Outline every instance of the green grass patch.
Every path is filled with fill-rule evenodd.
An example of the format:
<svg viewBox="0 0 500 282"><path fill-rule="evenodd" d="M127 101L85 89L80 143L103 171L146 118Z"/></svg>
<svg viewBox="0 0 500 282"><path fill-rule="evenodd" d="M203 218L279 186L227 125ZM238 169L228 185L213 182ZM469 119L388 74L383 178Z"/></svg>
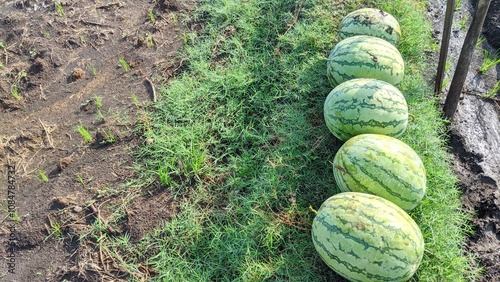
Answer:
<svg viewBox="0 0 500 282"><path fill-rule="evenodd" d="M500 57L497 51L492 53L489 52L485 49L483 49L484 58L482 63L479 68L479 71L481 74L488 75L488 73L489 69L499 64L500 62Z"/></svg>
<svg viewBox="0 0 500 282"><path fill-rule="evenodd" d="M469 216L462 211L455 177L451 171L445 141L445 124L437 109L437 101L423 76L426 65L425 52L433 49L430 26L424 19L424 1L397 0L378 5L374 2L357 0L339 1L315 0L309 1L205 0L194 17L206 21L204 33L186 34L185 59L189 62L185 71L170 83L159 88L159 101L141 129L151 143L141 148L138 154L144 184L156 182L169 191L178 203L178 211L174 218L144 240L128 259L130 265L142 259L156 271L158 281L339 281L338 277L320 260L311 241L310 230L314 215L308 208L318 209L322 202L338 191L334 183L331 162L341 143L330 134L323 120L323 102L331 89L326 78L326 57L336 43L336 28L344 15L366 5L379 7L395 15L402 25L403 35L399 48L406 62L406 76L400 88L407 98L411 114L415 116L403 138L422 158L428 172L428 193L421 205L411 214L419 224L425 237L426 253L414 281L465 281L477 275L469 256L463 253L462 248L470 228L467 224Z"/></svg>
<svg viewBox="0 0 500 282"><path fill-rule="evenodd" d="M483 97L488 98L492 98L500 92L500 80L498 81L497 81L489 92L483 95Z"/></svg>

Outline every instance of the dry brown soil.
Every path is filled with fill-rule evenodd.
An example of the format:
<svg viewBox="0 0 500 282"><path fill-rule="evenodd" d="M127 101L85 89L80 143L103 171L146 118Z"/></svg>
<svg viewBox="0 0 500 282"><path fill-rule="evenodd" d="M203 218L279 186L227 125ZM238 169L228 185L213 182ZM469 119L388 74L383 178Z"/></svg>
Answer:
<svg viewBox="0 0 500 282"><path fill-rule="evenodd" d="M132 188L124 192L123 184L135 178L131 153L137 145L144 141L136 130L136 123L145 122L143 111L152 101L155 87L164 82L183 65L177 52L184 45L183 36L190 25L185 23L194 5L174 0L153 1L139 0L128 1L86 0L73 0L61 1L62 13L51 1L30 0L26 1L0 1L0 63L0 200L1 210L0 239L2 243L0 254L5 260L0 265L0 281L118 281L130 275L146 280L151 274L145 265L133 272L125 269L95 240L85 238L80 244L77 239L93 230L91 226L98 218L107 224L104 235L130 233L132 242L137 242L163 220L167 220L175 206L165 194L145 195L138 193L148 189ZM114 213L124 201L130 201L128 208L121 218L115 218ZM92 140L87 143L77 129L78 125L87 129ZM131 68L127 72L119 60L124 59ZM47 177L49 181L42 181L40 171ZM15 98L12 92L17 92L19 97Z"/></svg>
<svg viewBox="0 0 500 282"><path fill-rule="evenodd" d="M145 265L139 265L137 270L127 270L98 242L92 239L76 240L93 230L92 225L98 219L105 224L102 234L108 236L129 232L132 242L139 242L143 236L171 216L176 207L167 194L131 185L124 193L123 185L136 177L131 154L137 145L146 142L136 130L136 124L147 122L142 112L154 98L154 86L165 82L183 66L177 52L183 45L183 33L192 27L188 19L194 3L172 0L148 1L142 0L108 1L103 0L61 1L63 14L57 10L52 1L32 0L0 1L0 75L0 239L3 244L0 254L5 260L0 267L0 281L120 281L131 276L143 281L155 274ZM456 170L463 186L465 207L478 213L473 223L478 233L469 240L467 249L478 255L487 271L484 281L500 281L500 221L498 184L484 165L484 155L471 151L468 135L456 127L451 142L457 157ZM431 17L441 17L445 1L439 0L430 9ZM89 131L92 140L87 143L76 129L81 125ZM115 212L125 200L130 203L118 219ZM126 72L119 60L124 59L131 68ZM490 100L488 105L493 105L498 120L498 105ZM47 176L48 182L41 180L40 170ZM17 91L19 97L15 99L12 93Z"/></svg>

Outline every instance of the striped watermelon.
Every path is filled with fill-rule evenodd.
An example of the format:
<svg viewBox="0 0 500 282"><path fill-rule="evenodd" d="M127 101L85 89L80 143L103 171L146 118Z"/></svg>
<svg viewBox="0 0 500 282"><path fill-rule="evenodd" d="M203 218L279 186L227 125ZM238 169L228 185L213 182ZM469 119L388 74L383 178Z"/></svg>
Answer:
<svg viewBox="0 0 500 282"><path fill-rule="evenodd" d="M396 205L380 197L364 193L350 192L344 192L331 197L322 204L312 224L312 238L315 248L324 262L332 269L340 275L351 281L406 281L411 278L419 266L423 256L424 248L424 242L422 234L418 226L410 216Z"/></svg>
<svg viewBox="0 0 500 282"><path fill-rule="evenodd" d="M404 73L404 62L400 53L397 48L385 40L375 37L363 35L358 35L341 40L334 48L328 57L327 66L327 76L333 87L350 79L361 78L372 78L382 80L394 85L398 84L402 81Z"/></svg>
<svg viewBox="0 0 500 282"><path fill-rule="evenodd" d="M326 124L331 132L340 140L345 141L354 136L365 133L372 133L388 135L398 138L405 132L408 121L408 109L406 101L403 95L397 88L390 84L381 80L360 78L347 81L342 83L333 89L326 98L324 105L324 115Z"/></svg>
<svg viewBox="0 0 500 282"><path fill-rule="evenodd" d="M341 191L363 192L376 195L391 201L406 211L412 210L424 197L426 189L426 171L420 158L414 150L403 142L393 137L376 134L361 134L350 139L339 149L334 158L334 167L333 171L336 182Z"/></svg>
<svg viewBox="0 0 500 282"><path fill-rule="evenodd" d="M371 8L363 8L352 12L345 16L341 22L339 27L338 34L340 40L357 35L365 35L374 36L383 39L396 46L398 45L401 37L401 29L398 22L394 16L379 9Z"/></svg>

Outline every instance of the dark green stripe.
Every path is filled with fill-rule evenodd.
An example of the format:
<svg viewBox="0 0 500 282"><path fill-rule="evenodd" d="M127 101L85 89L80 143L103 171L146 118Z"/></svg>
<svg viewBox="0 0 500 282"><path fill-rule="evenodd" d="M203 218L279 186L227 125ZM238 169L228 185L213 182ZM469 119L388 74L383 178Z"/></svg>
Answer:
<svg viewBox="0 0 500 282"><path fill-rule="evenodd" d="M391 127L396 128L397 128L403 125L407 120L406 118L401 120L393 120L385 122L383 121L378 121L373 119L369 120L364 120L352 119L340 117L334 117L330 119L332 119L333 120L338 120L340 125L356 126L354 125L359 126L366 129L373 128L373 129L378 128L383 129Z"/></svg>
<svg viewBox="0 0 500 282"><path fill-rule="evenodd" d="M365 109L374 110L378 110L389 113L395 113L403 115L407 115L407 107L401 108L398 106L406 106L406 104L399 101L388 99L383 99L384 102L376 101L384 105L382 106L371 103L364 102L367 99L350 98L352 99L343 99L337 100L332 105L328 107L328 110L334 110L342 112L348 110L357 110L361 111ZM358 100L363 101L363 102L359 102ZM372 100L374 99L368 98L366 98ZM386 106L385 104L390 104Z"/></svg>
<svg viewBox="0 0 500 282"><path fill-rule="evenodd" d="M391 208L388 210L380 211L380 207L372 205L367 201L365 197L361 198L362 197L345 197L345 200L339 200L342 201L355 201L361 204L365 208L362 210L354 209L342 204L340 211L338 212L345 213L347 211L351 211L358 214L360 216L368 219L375 224L383 227L391 231L398 231L399 229L390 228L386 225L387 221L379 221L365 212L371 210L375 212L379 212L390 213L391 216L395 217L395 214L390 211L395 212L398 217L405 220L408 220L410 224L414 229L412 230L415 235L422 234L415 222L410 222L414 220L403 210L399 208ZM411 242L412 246L412 250L417 250L418 247L412 237L405 232L400 232L399 235L405 239ZM330 205L327 202L326 205L321 207L320 210L323 208L329 208L332 210L336 210L339 205ZM404 250L393 247L389 249L396 250ZM394 255L395 258L399 258L398 256ZM374 247L373 247L373 249L380 250ZM380 235L376 234L370 233L373 235ZM376 200L372 198L373 202ZM381 203L385 205L382 201ZM404 261L409 263L409 261Z"/></svg>
<svg viewBox="0 0 500 282"><path fill-rule="evenodd" d="M328 231L341 235L345 238L353 241L363 246L366 250L369 248L374 249L379 252L388 255L393 258L403 263L408 266L414 264L411 262L407 260L409 259L399 257L391 252L387 252L387 249L381 249L371 245L367 243L361 239L351 235L351 233L342 232L338 227L330 224L323 217L317 216L316 220L328 229ZM396 281L399 279L404 278L406 274L397 277L385 276L378 275L369 273L365 270L348 263L330 253L324 244L313 234L313 237L316 243L322 248L329 258L335 261L339 264L344 265L349 271L354 272L361 273L370 279L374 279L376 281L386 281L388 277L392 280ZM394 266L396 267L389 268L392 270L405 270L407 267ZM336 218L344 224L350 223L340 218ZM326 241L333 245L327 236ZM395 248L389 248L389 250L402 250ZM374 219L365 215L368 218L376 222ZM338 249L341 251L345 253L345 250ZM381 225L385 227L387 226Z"/></svg>
<svg viewBox="0 0 500 282"><path fill-rule="evenodd" d="M413 203L415 199L405 197L405 195L399 193L388 186L381 180L382 177L375 172L376 170L384 172L386 174L398 183L402 185L407 190L417 194L423 196L422 191L413 189L413 186L399 177L399 174L396 174L386 168L367 158L359 158L351 154L344 154L345 157L353 164L365 175L378 184L392 196L397 198L404 202ZM355 182L358 186L366 191L370 191L368 187L361 185L360 180L355 177L357 175L352 172L349 175ZM359 165L362 161L371 165L374 169L370 171L363 165ZM372 151L375 153L381 154L377 151ZM407 171L411 171L406 166ZM394 159L390 159L392 160L398 162ZM341 166L345 168L345 166Z"/></svg>

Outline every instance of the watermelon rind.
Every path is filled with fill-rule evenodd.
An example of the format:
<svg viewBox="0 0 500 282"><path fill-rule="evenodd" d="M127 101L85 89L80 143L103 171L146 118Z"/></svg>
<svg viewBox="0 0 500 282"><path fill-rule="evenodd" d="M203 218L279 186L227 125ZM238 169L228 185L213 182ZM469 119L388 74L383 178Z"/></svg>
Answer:
<svg viewBox="0 0 500 282"><path fill-rule="evenodd" d="M397 47L401 38L401 28L396 18L392 15L380 9L372 8L363 8L354 11L345 16L342 20L339 26L338 33L337 33L340 40L357 35L365 35L377 37L387 41Z"/></svg>
<svg viewBox="0 0 500 282"><path fill-rule="evenodd" d="M421 231L416 223L407 213L391 202L377 196L363 193L351 192L343 192L329 198L322 204L313 221L311 234L314 247L321 258L328 266L338 274L350 281L366 282L371 281L382 281L397 282L409 280L417 270L422 260L424 249L424 241Z"/></svg>
<svg viewBox="0 0 500 282"><path fill-rule="evenodd" d="M332 134L340 140L345 141L356 135L369 133L378 134L383 134L397 138L401 137L407 128L408 120L408 108L406 100L403 94L394 86L384 81L373 79L360 78L347 81L340 84L331 91L325 100L324 107L324 116L326 125Z"/></svg>
<svg viewBox="0 0 500 282"><path fill-rule="evenodd" d="M387 41L376 37L363 35L356 35L358 36L349 37L338 42L333 49L330 54L327 61L327 77L331 85L334 87L348 80L358 78L372 78L382 80L396 86L402 81L404 74L404 61L398 49Z"/></svg>
<svg viewBox="0 0 500 282"><path fill-rule="evenodd" d="M377 134L361 134L350 139L342 145L335 155L333 163L333 172L335 181L341 191L363 192L379 196L392 202L406 211L410 211L420 203L426 192L426 170L420 157L412 148L405 143L393 137Z"/></svg>

